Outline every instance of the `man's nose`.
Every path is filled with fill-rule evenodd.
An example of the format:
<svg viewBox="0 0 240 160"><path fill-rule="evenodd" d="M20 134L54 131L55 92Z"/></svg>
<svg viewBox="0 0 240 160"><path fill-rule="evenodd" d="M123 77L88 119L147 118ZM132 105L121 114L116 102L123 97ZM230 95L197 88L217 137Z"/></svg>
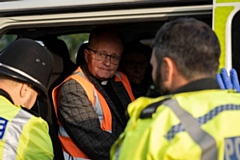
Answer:
<svg viewBox="0 0 240 160"><path fill-rule="evenodd" d="M105 65L110 65L111 63L111 56L110 55L106 55L106 57L105 57L103 62L104 62Z"/></svg>
<svg viewBox="0 0 240 160"><path fill-rule="evenodd" d="M136 63L135 68L136 71L141 71L142 69L141 70L141 65L138 63Z"/></svg>

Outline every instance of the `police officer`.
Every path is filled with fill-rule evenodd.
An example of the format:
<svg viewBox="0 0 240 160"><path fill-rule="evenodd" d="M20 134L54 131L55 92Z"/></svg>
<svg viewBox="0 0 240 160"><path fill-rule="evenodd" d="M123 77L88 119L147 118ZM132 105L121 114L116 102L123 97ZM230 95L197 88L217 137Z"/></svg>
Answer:
<svg viewBox="0 0 240 160"><path fill-rule="evenodd" d="M47 89L46 89L53 66L53 60L52 56L48 50L33 40L24 38L16 40L12 43L4 50L0 56L0 159L7 160L13 160L17 159L32 160L36 159L47 160L53 159L53 152L51 140L48 134L48 126L45 121L30 111L38 96L44 98L47 96Z"/></svg>
<svg viewBox="0 0 240 160"><path fill-rule="evenodd" d="M120 136L111 149L111 159L117 159L128 160L133 159L144 160L163 159L206 160L240 159L239 149L240 143L240 129L239 125L240 119L240 94L236 94L234 90L221 90L215 79L219 64L220 48L219 42L216 35L208 25L202 22L192 18L182 18L164 24L157 33L154 42L153 53L150 62L153 68L152 75L156 89L162 96L155 98L140 98L133 102L128 107L130 118L124 132Z"/></svg>

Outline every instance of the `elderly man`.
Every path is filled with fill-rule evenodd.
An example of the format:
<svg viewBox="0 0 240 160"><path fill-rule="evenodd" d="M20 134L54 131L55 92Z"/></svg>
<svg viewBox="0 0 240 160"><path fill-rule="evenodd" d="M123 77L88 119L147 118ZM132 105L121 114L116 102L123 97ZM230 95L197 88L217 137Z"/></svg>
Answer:
<svg viewBox="0 0 240 160"><path fill-rule="evenodd" d="M105 28L96 28L90 35L88 47L84 51L86 63L80 67L61 84L53 90L53 98L55 110L60 125L59 130L59 135L63 148L65 159L75 158L86 159L109 159L109 151L111 146L123 130L127 122L128 118L125 113L127 106L134 98L129 82L126 76L120 72L116 71L122 54L123 46L121 40L117 34Z"/></svg>

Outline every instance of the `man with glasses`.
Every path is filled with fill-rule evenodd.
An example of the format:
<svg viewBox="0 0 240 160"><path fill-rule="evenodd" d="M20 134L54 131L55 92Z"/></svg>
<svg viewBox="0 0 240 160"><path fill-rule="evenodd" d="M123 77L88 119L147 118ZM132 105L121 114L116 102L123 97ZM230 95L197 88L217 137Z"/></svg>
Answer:
<svg viewBox="0 0 240 160"><path fill-rule="evenodd" d="M124 129L128 119L125 113L127 106L134 98L128 79L125 75L117 71L118 65L120 61L123 48L123 45L121 40L117 34L105 28L98 27L92 32L89 39L89 43L87 47L84 51L86 63L82 65L60 85L53 90L53 98L55 111L59 121L59 135L62 145L65 159L75 158L86 159L109 159L109 151L111 146Z"/></svg>
<svg viewBox="0 0 240 160"><path fill-rule="evenodd" d="M119 69L124 73L125 73L129 80L135 97L136 98L143 96L146 96L149 87L152 83L151 76L151 70L149 62L150 61L151 51L150 47L146 46L141 43L137 41L135 42L131 42L126 44L124 48L122 57Z"/></svg>

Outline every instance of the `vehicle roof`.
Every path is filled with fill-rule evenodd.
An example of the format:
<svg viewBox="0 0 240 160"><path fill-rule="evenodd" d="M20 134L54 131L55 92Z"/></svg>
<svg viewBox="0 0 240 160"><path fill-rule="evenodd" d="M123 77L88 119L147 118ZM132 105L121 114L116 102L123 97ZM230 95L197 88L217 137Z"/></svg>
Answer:
<svg viewBox="0 0 240 160"><path fill-rule="evenodd" d="M106 10L120 8L143 8L153 6L176 6L206 4L212 4L212 0L193 0L195 1L189 0L86 0L52 0L0 0L0 16L12 16L25 14L29 14L30 11L32 15L33 14L46 13L46 10L49 14L51 12L55 13L57 12L61 12L62 13L71 11L72 12L78 11L78 13L80 9L81 11L92 10Z"/></svg>
<svg viewBox="0 0 240 160"><path fill-rule="evenodd" d="M122 36L125 37L126 41L130 41L134 39L152 38L160 26L165 22L179 16L193 16L205 21L209 24L211 24L212 8L212 0L129 0L61 0L0 0L0 18L2 25L0 28L0 36L5 33L10 34L16 34L20 37L28 37L34 39L43 36L51 35L55 36L79 33L89 33L95 27L101 25L114 25L114 28L119 31Z"/></svg>

